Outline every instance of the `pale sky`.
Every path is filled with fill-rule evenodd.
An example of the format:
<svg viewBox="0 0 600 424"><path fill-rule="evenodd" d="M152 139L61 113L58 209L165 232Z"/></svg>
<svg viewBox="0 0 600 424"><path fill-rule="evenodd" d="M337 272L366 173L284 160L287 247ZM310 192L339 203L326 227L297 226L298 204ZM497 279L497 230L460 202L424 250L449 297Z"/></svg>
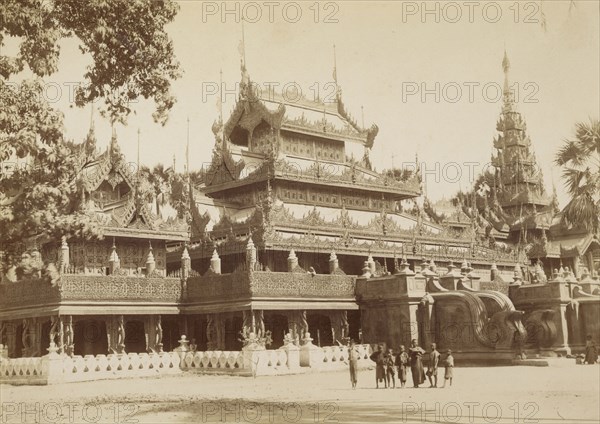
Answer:
<svg viewBox="0 0 600 424"><path fill-rule="evenodd" d="M185 74L173 86L178 101L165 128L152 122L153 102L140 102L126 127L116 127L122 149L132 163L136 159L137 129L141 128L141 162L150 165L160 162L170 165L175 154L179 171L183 169L187 131L186 118L190 118L190 153L192 170L210 161L214 138L210 126L218 118L217 97L202 92L217 85L222 68L224 86L231 91L240 80L238 45L242 36L241 16L247 17L244 25L247 68L252 80L260 84L266 82L285 84L298 84L307 97L312 97L319 86L322 98L327 95L333 67L333 43L337 52L337 73L346 106L360 124L363 105L365 125L376 123L380 129L370 156L377 170L414 161L416 152L432 173L427 179L427 195L435 200L469 187L469 168L479 171L489 162L501 104L494 89L503 83L502 59L505 47L511 62L511 79L521 91L519 107L527 122L529 133L549 191L554 178L562 205L566 204L559 171L551 162L562 141L573 133L574 123L600 117L600 66L599 1L576 0L570 11L570 1L518 2L476 2L471 18L465 2L456 2L462 15L457 19L457 7L440 6L439 23L434 14L421 16L423 2L395 2L357 1L320 3L316 17L314 2L276 3L271 24L268 6L259 1L250 6L227 4L234 12L221 17L222 2L183 1L174 23L167 27ZM80 142L88 131L90 110L70 107L68 83L80 81L89 60L77 50L76 39L62 42L60 71L47 80L52 82L46 97L57 98L57 86L63 88L56 105L65 112L67 136ZM110 135L110 124L96 114L96 130L100 146L107 145ZM234 106L235 94L223 97L225 120ZM431 91L423 100L421 94L423 87ZM298 7L303 15L294 23ZM434 97L439 82L439 103ZM459 184L456 177L458 168L462 173ZM428 7L434 10L436 2L427 2ZM263 16L256 18L257 4ZM539 23L544 15L547 29ZM420 90L411 96L407 89ZM432 175L437 165L439 177Z"/></svg>

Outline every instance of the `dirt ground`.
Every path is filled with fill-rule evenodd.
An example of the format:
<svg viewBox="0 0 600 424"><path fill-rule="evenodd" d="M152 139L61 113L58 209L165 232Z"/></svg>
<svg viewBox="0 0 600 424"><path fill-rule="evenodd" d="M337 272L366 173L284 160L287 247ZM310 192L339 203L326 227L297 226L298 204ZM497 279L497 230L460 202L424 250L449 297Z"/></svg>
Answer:
<svg viewBox="0 0 600 424"><path fill-rule="evenodd" d="M402 423L436 422L453 423L600 423L600 365L576 365L569 359L551 360L549 367L522 366L477 368L456 368L452 388L428 388L428 383L417 389L410 387L410 377L406 388L375 390L374 370L359 371L358 387L352 390L348 372L315 372L296 375L258 378L202 375L185 373L179 376L126 380L110 380L36 387L1 385L0 390L2 405L1 423L193 423L202 422L263 423L327 422L350 423L377 422Z"/></svg>

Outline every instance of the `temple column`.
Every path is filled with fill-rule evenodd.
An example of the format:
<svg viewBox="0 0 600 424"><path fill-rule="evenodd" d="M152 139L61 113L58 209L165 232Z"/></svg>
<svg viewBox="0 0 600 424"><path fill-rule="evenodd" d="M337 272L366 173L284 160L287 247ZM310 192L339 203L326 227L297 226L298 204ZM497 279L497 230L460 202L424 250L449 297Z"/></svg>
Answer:
<svg viewBox="0 0 600 424"><path fill-rule="evenodd" d="M344 344L349 332L349 327L347 317L347 311L343 310L336 310L329 313L332 328L333 342L335 346L337 340L338 341L343 344Z"/></svg>
<svg viewBox="0 0 600 424"><path fill-rule="evenodd" d="M6 341L8 348L8 357L14 358L16 355L17 338L16 336L17 324L14 322L8 322L6 325Z"/></svg>
<svg viewBox="0 0 600 424"><path fill-rule="evenodd" d="M156 315L149 315L144 317L144 322L145 344L146 352L151 352L156 351Z"/></svg>
<svg viewBox="0 0 600 424"><path fill-rule="evenodd" d="M163 352L163 338L162 319L161 315L157 315L155 320L154 333L155 336L154 341L154 347L156 351L156 352L161 353Z"/></svg>
<svg viewBox="0 0 600 424"><path fill-rule="evenodd" d="M224 350L225 346L225 321L223 315L219 313L212 314L207 314L207 350Z"/></svg>
<svg viewBox="0 0 600 424"><path fill-rule="evenodd" d="M0 322L0 358L8 358L8 351L7 342L5 341L6 335L7 323L5 322Z"/></svg>
<svg viewBox="0 0 600 424"><path fill-rule="evenodd" d="M64 327L64 352L69 356L73 356L74 350L74 336L73 319L72 315L68 315L65 320Z"/></svg>
<svg viewBox="0 0 600 424"><path fill-rule="evenodd" d="M118 330L116 317L111 315L112 316L106 316L104 319L106 327L107 339L108 353L117 353Z"/></svg>
<svg viewBox="0 0 600 424"><path fill-rule="evenodd" d="M30 343L30 333L29 329L30 321L29 319L22 319L21 343L22 347L21 353L21 357L29 357L30 355L31 344Z"/></svg>
<svg viewBox="0 0 600 424"><path fill-rule="evenodd" d="M288 331L292 338L292 339L296 341L296 344L300 344L300 342L305 336L308 331L308 324L305 310L297 310L293 311L287 311L285 314L287 318L288 322Z"/></svg>
<svg viewBox="0 0 600 424"><path fill-rule="evenodd" d="M42 351L42 323L41 319L37 318L33 318L33 323L31 328L32 330L32 356L42 356L43 352Z"/></svg>
<svg viewBox="0 0 600 424"><path fill-rule="evenodd" d="M118 315L116 324L117 328L117 338L116 345L117 349L117 354L124 354L126 346L125 345L125 336L126 338L125 330L125 326L124 319L123 315Z"/></svg>
<svg viewBox="0 0 600 424"><path fill-rule="evenodd" d="M41 322L35 318L29 318L27 319L23 319L22 324L23 329L21 338L23 347L22 352L22 357L34 357L39 355L41 351Z"/></svg>

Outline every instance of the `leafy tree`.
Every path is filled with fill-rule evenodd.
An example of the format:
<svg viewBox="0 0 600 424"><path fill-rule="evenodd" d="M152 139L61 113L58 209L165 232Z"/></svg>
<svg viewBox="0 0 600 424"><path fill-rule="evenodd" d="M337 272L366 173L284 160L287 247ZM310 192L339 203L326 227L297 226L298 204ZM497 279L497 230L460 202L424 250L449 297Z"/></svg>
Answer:
<svg viewBox="0 0 600 424"><path fill-rule="evenodd" d="M43 78L55 73L58 67L61 39L74 37L78 38L80 51L92 59L84 75L85 83L76 91L76 104L81 107L97 99L104 99L105 105L100 112L112 121L124 123L131 110L128 103L139 98L153 99L156 104L154 120L164 125L175 100L171 92L171 81L180 76L179 65L174 56L173 45L165 31L165 26L174 19L179 7L171 0L100 0L88 2L77 0L3 0L0 4L0 48L8 36L20 43L18 53L13 57L0 54L0 161L19 159L27 165L0 175L0 249L18 255L23 249L23 239L40 236L57 238L61 235L92 236L98 232L82 209L83 191L81 173L87 156L80 151L81 147L64 140L63 114L48 104L43 95ZM27 66L33 75L33 79L19 80Z"/></svg>
<svg viewBox="0 0 600 424"><path fill-rule="evenodd" d="M170 0L102 0L87 2L79 0L4 0L0 5L0 44L7 35L21 40L19 52L15 57L0 56L0 76L7 78L22 71L26 64L35 76L44 77L57 72L60 50L58 43L61 39L76 36L80 42L80 51L91 56L92 62L84 74L85 84L77 89L76 104L81 106L100 98L105 99L106 109L102 111L114 121L124 122L131 109L128 103L141 97L155 100L157 108L153 116L157 122L166 123L169 111L176 101L171 93L171 81L180 76L180 67L174 56L173 45L165 31L165 26L174 19L179 7Z"/></svg>
<svg viewBox="0 0 600 424"><path fill-rule="evenodd" d="M565 224L571 226L579 226L594 233L598 233L600 226L600 121L592 118L589 123L576 123L575 138L571 140L565 140L563 146L558 152L555 159L555 163L563 168L562 175L570 200L563 211L562 218Z"/></svg>

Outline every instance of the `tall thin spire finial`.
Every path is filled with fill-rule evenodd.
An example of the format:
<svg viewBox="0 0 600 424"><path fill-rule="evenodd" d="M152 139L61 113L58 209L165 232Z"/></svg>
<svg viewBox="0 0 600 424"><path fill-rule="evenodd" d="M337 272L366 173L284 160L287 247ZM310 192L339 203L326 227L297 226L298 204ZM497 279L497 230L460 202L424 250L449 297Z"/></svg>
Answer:
<svg viewBox="0 0 600 424"><path fill-rule="evenodd" d="M362 128L365 128L364 115L364 107L365 106L361 105L361 112L362 124Z"/></svg>
<svg viewBox="0 0 600 424"><path fill-rule="evenodd" d="M140 136L141 132L139 127L138 126L137 135L137 159L136 170L138 178L139 178L140 168Z"/></svg>
<svg viewBox="0 0 600 424"><path fill-rule="evenodd" d="M507 53L505 48L502 64L504 75L503 101L503 106L502 108L503 112L510 112L515 110L515 99L513 90L510 87L509 77L510 63Z"/></svg>
<svg viewBox="0 0 600 424"><path fill-rule="evenodd" d="M246 64L245 45L245 38L244 23L244 19L242 16L241 20L242 32L242 46L241 50L243 62L243 65L245 68Z"/></svg>
<svg viewBox="0 0 600 424"><path fill-rule="evenodd" d="M188 115L187 120L187 133L186 152L186 175L187 173L189 178L189 171L190 173L189 166L189 145L190 125L190 120Z"/></svg>
<svg viewBox="0 0 600 424"><path fill-rule="evenodd" d="M220 73L219 100L219 114L221 138L222 147L226 147L225 135L224 131L223 112L223 105L222 103L223 99L222 95L223 91L222 92L223 82L223 73L222 69L220 69Z"/></svg>
<svg viewBox="0 0 600 424"><path fill-rule="evenodd" d="M115 150L117 141L117 136L116 129L114 125L114 122L111 122L111 139L109 149L111 151L111 155Z"/></svg>
<svg viewBox="0 0 600 424"><path fill-rule="evenodd" d="M337 69L336 50L336 46L337 45L333 44L333 57L334 61L333 72L333 78L336 85L336 88L338 84L337 75Z"/></svg>
<svg viewBox="0 0 600 424"><path fill-rule="evenodd" d="M92 101L90 104L90 131L93 131L95 126L94 119L94 104Z"/></svg>

